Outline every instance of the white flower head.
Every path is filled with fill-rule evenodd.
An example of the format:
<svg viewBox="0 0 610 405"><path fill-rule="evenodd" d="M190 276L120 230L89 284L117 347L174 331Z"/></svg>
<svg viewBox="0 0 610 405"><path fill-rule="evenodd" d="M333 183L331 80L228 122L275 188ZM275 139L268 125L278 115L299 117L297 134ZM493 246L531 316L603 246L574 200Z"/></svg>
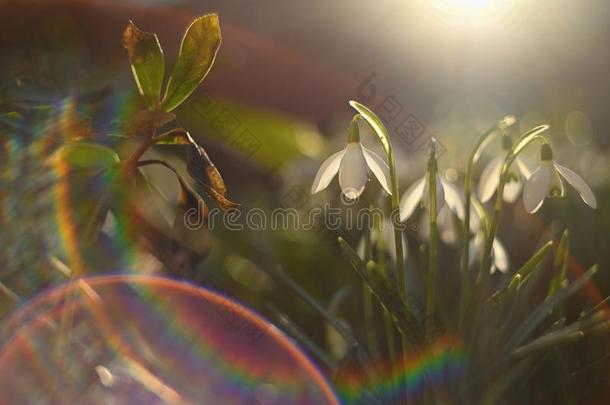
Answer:
<svg viewBox="0 0 610 405"><path fill-rule="evenodd" d="M395 226L389 218L387 218L380 223L378 227L372 228L370 236L372 246L382 247L390 256L394 263L396 260L396 247L394 237ZM362 237L357 247L357 252L361 259L365 259L365 253L366 247L365 238ZM404 234L402 238L403 255L406 257L408 253L408 248L406 236Z"/></svg>
<svg viewBox="0 0 610 405"><path fill-rule="evenodd" d="M504 161L504 156L497 156L489 162L482 172L478 186L478 195L481 202L486 203L495 193L499 183L501 172ZM522 156L518 156L514 159L518 171L509 171L508 175L508 179L505 185L503 193L503 200L509 203L515 202L519 196L523 186L523 182L528 179L531 174L531 165ZM503 149L506 153L510 149L512 141L510 135L503 135L502 144L503 142Z"/></svg>
<svg viewBox="0 0 610 405"><path fill-rule="evenodd" d="M459 231L453 217L452 213L446 205L440 210L440 211L437 217L437 225L440 238L444 243L452 245L456 244L458 240ZM418 236L423 240L427 240L429 238L430 230L429 221L426 215L422 215L420 221Z"/></svg>
<svg viewBox="0 0 610 405"><path fill-rule="evenodd" d="M565 193L562 178L575 188L584 202L591 207L595 209L597 206L596 198L591 189L581 177L571 170L565 167L560 165L553 160L553 153L550 145L545 143L541 148L541 160L540 164L532 173L525 185L523 195L523 200L525 208L529 213L535 213L542 205L546 197L563 197Z"/></svg>
<svg viewBox="0 0 610 405"><path fill-rule="evenodd" d="M404 222L411 216L416 209L417 205L421 203L424 208L430 207L429 200L429 175L427 172L423 177L419 179L407 189L400 201L400 221ZM445 206L462 220L464 219L464 205L462 195L456 186L437 175L436 178L436 203L437 217ZM471 215L471 228L473 225L473 218Z"/></svg>
<svg viewBox="0 0 610 405"><path fill-rule="evenodd" d="M349 140L346 148L330 156L321 166L316 175L310 192L314 194L326 188L338 172L339 176L339 184L344 195L350 199L357 199L362 193L368 180L369 169L373 174L387 193L391 194L389 167L385 161L377 154L360 143L356 120L352 120L349 129Z"/></svg>
<svg viewBox="0 0 610 405"><path fill-rule="evenodd" d="M497 270L505 274L509 269L510 265L508 255L502 243L495 237L492 245L490 274L494 274ZM469 263L470 267L474 263L475 259L479 258L484 247L485 237L483 233L479 232L469 241Z"/></svg>

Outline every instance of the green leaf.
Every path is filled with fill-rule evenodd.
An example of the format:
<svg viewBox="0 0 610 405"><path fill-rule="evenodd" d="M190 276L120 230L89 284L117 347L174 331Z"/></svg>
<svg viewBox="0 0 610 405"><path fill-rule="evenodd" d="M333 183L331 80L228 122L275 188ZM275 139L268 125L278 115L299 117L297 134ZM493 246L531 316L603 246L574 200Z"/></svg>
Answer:
<svg viewBox="0 0 610 405"><path fill-rule="evenodd" d="M403 335L410 339L414 344L421 343L423 339L418 332L415 318L412 313L408 310L407 305L401 297L395 283L391 285L383 278L379 271L376 271L376 266L371 260L368 266L364 263L353 249L343 238L339 237L338 240L342 252L345 257L351 264L354 269L379 302L391 315L397 327Z"/></svg>
<svg viewBox="0 0 610 405"><path fill-rule="evenodd" d="M589 282L592 277L598 272L598 266L594 265L572 283L564 289L559 291L552 297L537 307L517 329L508 342L507 347L512 351L526 339L544 320L555 308Z"/></svg>
<svg viewBox="0 0 610 405"><path fill-rule="evenodd" d="M130 137L139 136L148 138L153 137L158 129L166 125L176 118L174 113L157 110L141 110L132 116L128 125L125 129L126 135Z"/></svg>
<svg viewBox="0 0 610 405"><path fill-rule="evenodd" d="M115 151L103 145L83 141L63 145L58 148L49 159L49 163L58 164L65 163L73 168L84 169L103 169L111 167L118 164L120 160Z"/></svg>
<svg viewBox="0 0 610 405"><path fill-rule="evenodd" d="M218 205L225 211L236 209L239 205L229 200L226 196L227 189L220 173L209 157L205 149L198 144L187 131L177 128L160 135L154 139L156 144L189 145L187 165L187 170L190 176L202 186L208 196L215 200Z"/></svg>
<svg viewBox="0 0 610 405"><path fill-rule="evenodd" d="M230 211L238 208L239 204L230 201L226 196L226 187L219 171L209 157L206 151L191 137L189 133L185 131L184 135L190 144L187 165L187 170L190 176L200 184L204 189L207 195L214 200L220 206L223 211Z"/></svg>
<svg viewBox="0 0 610 405"><path fill-rule="evenodd" d="M352 100L348 102L352 107L358 111L367 122L373 129L375 133L380 140L387 155L391 150L391 146L388 132L386 128L382 122L372 110L356 101Z"/></svg>
<svg viewBox="0 0 610 405"><path fill-rule="evenodd" d="M164 71L164 57L163 52L157 37L154 33L150 33L142 31L136 27L134 23L130 21L124 31L123 36L124 45L128 52L133 74L140 94L144 99L149 109L156 109L159 103L161 86L163 81Z"/></svg>
<svg viewBox="0 0 610 405"><path fill-rule="evenodd" d="M524 278L531 273L531 271L535 269L549 253L553 245L553 241L548 241L518 270L517 274Z"/></svg>
<svg viewBox="0 0 610 405"><path fill-rule="evenodd" d="M201 184L212 189L224 197L226 192L226 187L219 171L209 157L204 148L194 142L193 142L189 150L187 165L187 170L190 175Z"/></svg>
<svg viewBox="0 0 610 405"><path fill-rule="evenodd" d="M556 251L555 257L553 263L554 270L558 273L550 280L548 292L548 297L552 296L557 291L561 288L564 280L566 279L568 267L569 247L569 233L566 228L563 233Z"/></svg>
<svg viewBox="0 0 610 405"><path fill-rule="evenodd" d="M218 14L209 14L198 18L188 27L183 38L178 59L168 82L162 106L165 111L171 111L180 105L197 87L209 72L221 43L221 34Z"/></svg>
<svg viewBox="0 0 610 405"><path fill-rule="evenodd" d="M209 208L202 197L189 184L177 169L169 163L163 160L152 159L150 160L142 160L138 162L139 167L154 165L158 165L163 166L173 172L180 185L180 193L178 199L178 206L175 213L171 236L171 249L176 251L186 253L181 255L179 259L186 268L193 268L198 263L205 258L209 252L210 246L210 238L207 229L207 222L209 214ZM195 215L194 221L203 221L196 227L189 227L186 222L187 216L191 216ZM145 179L147 178L140 172L137 172Z"/></svg>
<svg viewBox="0 0 610 405"><path fill-rule="evenodd" d="M305 348L324 363L328 367L331 369L337 368L335 362L331 355L328 353L312 339L287 315L281 311L274 305L272 303L268 303L268 307L278 320L278 321L287 333L295 339Z"/></svg>
<svg viewBox="0 0 610 405"><path fill-rule="evenodd" d="M487 303L492 303L497 304L501 303L507 291L518 289L525 283L526 279L530 274L544 259L550 252L553 245L553 241L549 241L541 247L516 273L511 279L506 286L495 292L487 301Z"/></svg>

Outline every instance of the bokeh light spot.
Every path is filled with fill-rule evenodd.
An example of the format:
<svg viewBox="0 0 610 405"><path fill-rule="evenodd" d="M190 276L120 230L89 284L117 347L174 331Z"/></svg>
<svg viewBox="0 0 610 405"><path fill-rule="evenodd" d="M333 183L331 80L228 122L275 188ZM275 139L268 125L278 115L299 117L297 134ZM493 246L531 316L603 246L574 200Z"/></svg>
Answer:
<svg viewBox="0 0 610 405"><path fill-rule="evenodd" d="M565 121L565 132L570 142L575 145L580 146L588 145L591 141L593 134L593 130L591 122L588 116L583 112L578 110L574 110L567 115Z"/></svg>

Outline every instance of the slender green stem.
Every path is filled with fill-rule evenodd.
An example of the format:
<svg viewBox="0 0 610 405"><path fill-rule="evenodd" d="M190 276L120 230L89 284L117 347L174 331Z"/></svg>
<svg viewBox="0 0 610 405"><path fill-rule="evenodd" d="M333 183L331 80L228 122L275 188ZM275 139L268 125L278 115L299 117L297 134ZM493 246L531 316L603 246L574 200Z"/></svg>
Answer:
<svg viewBox="0 0 610 405"><path fill-rule="evenodd" d="M394 155L389 137L389 133L379 118L368 108L352 100L349 104L356 109L361 115L354 119L363 118L373 130L382 144L386 154L390 173L391 191L391 213L392 225L394 229L394 237L396 256L396 271L398 276L399 288L405 303L408 302L407 295L407 286L406 269L404 265L404 255L402 241L402 234L394 222L399 210L399 197L398 180L396 171ZM403 335L402 342L402 358L406 360L406 340Z"/></svg>
<svg viewBox="0 0 610 405"><path fill-rule="evenodd" d="M509 176L509 169L515 159L524 149L528 145L535 140L539 140L544 143L546 139L538 134L545 131L550 127L543 125L529 131L519 139L507 154L501 170L491 222L490 228L484 243L483 254L479 271L476 282L479 284L488 272L491 264L491 252L494 240L496 236L499 225L500 218L503 206L503 191Z"/></svg>
<svg viewBox="0 0 610 405"><path fill-rule="evenodd" d="M392 194L391 197L391 214L396 256L396 271L398 278L400 291L405 303L408 302L407 295L407 286L406 269L404 263L404 256L401 230L394 224L394 215L399 213L400 200L398 184L398 178L396 172L395 161L392 147L388 139L386 147L386 151L390 173L391 187ZM404 367L406 367L406 361L407 345L405 336L401 335L402 358Z"/></svg>
<svg viewBox="0 0 610 405"><path fill-rule="evenodd" d="M392 317L392 313L385 307L383 307L383 312L384 330L386 339L387 351L391 365L397 364L398 355L397 352L397 346L395 338L396 336L395 332L396 330L394 321ZM372 267L372 269L382 275L385 280L389 280L387 269L381 258L380 263L369 262L367 267ZM403 354L404 353L406 352L407 342L403 332L400 333ZM384 249L378 247L381 252ZM404 354L403 355L402 359L405 360ZM383 257L382 253L379 257ZM398 375L402 375L400 372Z"/></svg>
<svg viewBox="0 0 610 405"><path fill-rule="evenodd" d="M370 351L374 356L378 356L378 343L374 325L374 312L372 292L364 281L362 284L363 297L364 313L365 326L367 331L367 342ZM365 247L364 254L364 260L367 262L372 259L372 252L371 229L366 229L364 236Z"/></svg>
<svg viewBox="0 0 610 405"><path fill-rule="evenodd" d="M400 229L393 224L392 223L393 228L396 257L396 271L398 275L402 296L406 303L407 291L406 269L404 265L404 257L402 237L402 233ZM391 202L391 208L393 213L399 213L399 208L400 200L398 184L398 178L396 172L394 157L391 146L388 153L388 162L390 169L390 174L392 191Z"/></svg>
<svg viewBox="0 0 610 405"><path fill-rule="evenodd" d="M437 161L435 155L434 147L432 147L432 152L428 163L429 219L429 247L428 268L426 284L427 285L426 306L426 315L425 322L426 338L429 342L433 340L434 318L434 311L436 296L437 251L438 240L437 233L437 215L436 192Z"/></svg>
<svg viewBox="0 0 610 405"><path fill-rule="evenodd" d="M349 103L359 111L367 113L364 115L358 114L353 118L352 122L359 119L363 119L373 130L377 134L378 138L381 142L386 155L390 173L391 199L391 217L392 223L399 211L400 199L397 174L393 149L387 131L379 119L369 110L365 107L356 103ZM403 298L407 303L407 289L406 270L404 264L404 256L401 231L393 222L394 238L396 254L396 270L398 277L400 291ZM350 130L350 140L352 135Z"/></svg>
<svg viewBox="0 0 610 405"><path fill-rule="evenodd" d="M396 360L397 356L396 352L395 329L391 314L388 311L384 306L383 308L383 318L387 349L391 364L396 364ZM385 239L380 237L374 245L375 251L375 255L377 258L378 263L376 264L379 270L380 274L382 274L385 280L389 280L389 277L385 259ZM379 218L375 216L373 219L375 228L381 235L381 231L380 229L382 225Z"/></svg>
<svg viewBox="0 0 610 405"><path fill-rule="evenodd" d="M472 192L472 171L474 164L478 158L482 149L485 145L491 135L495 134L498 126L494 125L482 134L477 141L469 157L466 170L464 184L464 220L462 226L462 246L461 259L461 285L459 315L459 325L462 325L466 309L468 305L469 289L469 277L468 272L469 250L470 228L471 194Z"/></svg>

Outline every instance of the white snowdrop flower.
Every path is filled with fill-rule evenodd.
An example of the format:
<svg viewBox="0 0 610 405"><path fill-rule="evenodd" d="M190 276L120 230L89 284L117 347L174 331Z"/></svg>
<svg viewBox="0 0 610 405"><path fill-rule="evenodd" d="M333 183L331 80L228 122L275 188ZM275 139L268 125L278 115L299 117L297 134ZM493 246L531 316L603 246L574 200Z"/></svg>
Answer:
<svg viewBox="0 0 610 405"><path fill-rule="evenodd" d="M404 194L400 202L400 221L404 222L411 216L416 209L417 205L421 203L424 208L429 208L429 176L427 172L425 175L410 186ZM436 205L437 215L438 217L445 206L462 220L464 219L464 206L462 194L456 186L436 175ZM471 228L474 224L475 220L471 215ZM440 218L436 221L440 226Z"/></svg>
<svg viewBox="0 0 610 405"><path fill-rule="evenodd" d="M499 183L501 171L505 157L503 156L497 156L489 162L482 172L478 186L478 195L481 202L486 203L495 193ZM503 193L503 200L509 203L514 203L518 198L523 186L523 181L527 180L531 174L530 164L522 156L517 156L514 162L517 168L517 172L509 170L508 179L505 185ZM506 153L510 149L512 140L509 135L504 135L502 141L503 145L503 149Z"/></svg>
<svg viewBox="0 0 610 405"><path fill-rule="evenodd" d="M385 251L386 250L394 263L396 260L396 248L394 237L394 226L390 219L386 219L382 222L381 222L379 227L374 228L371 232L371 245L376 246L382 245ZM365 253L366 247L365 238L362 236L357 247L357 252L360 258L364 260L366 255ZM407 240L404 233L402 237L403 254L406 258L408 250Z"/></svg>
<svg viewBox="0 0 610 405"><path fill-rule="evenodd" d="M535 213L541 206L546 197L563 197L565 192L563 186L562 177L570 184L574 187L586 204L595 209L597 206L597 201L591 189L581 177L571 170L553 161L553 153L550 145L546 143L541 146L541 160L540 164L533 172L525 184L523 195L523 200L525 208L529 213Z"/></svg>
<svg viewBox="0 0 610 405"><path fill-rule="evenodd" d="M494 274L498 270L502 273L506 273L509 269L509 260L508 255L502 243L495 237L492 245L490 274ZM483 233L479 232L469 241L469 265L472 265L477 258L480 258L483 248L484 250L485 237Z"/></svg>
<svg viewBox="0 0 610 405"><path fill-rule="evenodd" d="M440 238L444 243L453 245L457 243L459 232L455 222L451 211L445 205L440 211L437 217L437 225L439 232ZM418 235L420 239L425 240L429 239L429 230L430 232L429 220L426 215L422 215L420 221L419 230Z"/></svg>
<svg viewBox="0 0 610 405"><path fill-rule="evenodd" d="M387 193L391 195L390 177L388 164L377 154L360 143L357 125L354 119L350 124L348 144L346 148L330 156L321 166L316 175L310 192L314 194L326 188L338 172L339 176L339 184L343 194L350 199L357 199L362 193L368 180L369 169L372 172Z"/></svg>
<svg viewBox="0 0 610 405"><path fill-rule="evenodd" d="M454 245L458 243L460 230L454 219L453 214L455 212L459 219L463 221L463 202L461 190L459 195L460 201L460 208L455 210L451 209L446 205L441 209L437 217L437 227L439 231L440 239L447 244ZM481 223L481 217L476 208L474 196L471 196L471 206L470 227L470 231L475 233L480 229ZM429 219L427 215L422 215L420 221L418 235L420 239L425 240L429 239ZM452 187L458 188L449 183Z"/></svg>

